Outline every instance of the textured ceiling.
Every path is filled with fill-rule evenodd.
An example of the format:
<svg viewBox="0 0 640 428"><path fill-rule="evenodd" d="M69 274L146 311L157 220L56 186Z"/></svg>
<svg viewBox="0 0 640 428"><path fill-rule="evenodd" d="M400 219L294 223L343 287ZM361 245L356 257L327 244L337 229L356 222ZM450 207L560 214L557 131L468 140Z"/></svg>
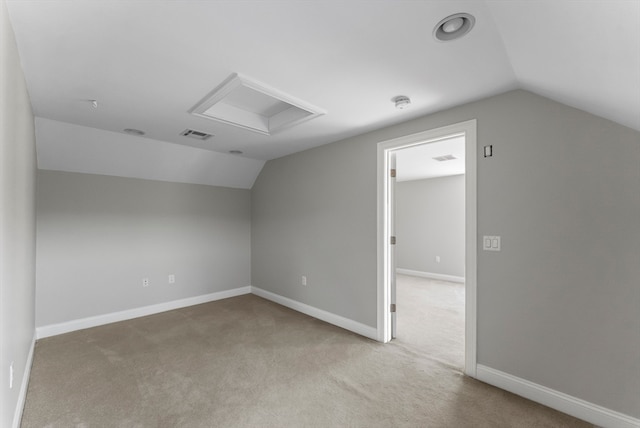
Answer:
<svg viewBox="0 0 640 428"><path fill-rule="evenodd" d="M640 130L640 0L564 1L349 1L129 1L7 0L35 115L51 132L38 131L38 167L128 176L133 168L143 178L174 180L174 176L191 177L189 162L172 165L172 172L164 178L155 165L171 165L166 146L173 145L185 158L202 157L201 169L215 169L233 165L232 187L250 187L264 161L407 120L512 89L523 88ZM188 111L233 73L238 73L322 109L325 115L269 136L191 115ZM462 11L473 14L477 23L471 32L460 40L444 43L433 40L433 27L445 16ZM204 142L179 136L186 127L215 135ZM398 111L390 100L399 94L411 97L411 107ZM121 133L127 127L146 131L144 138ZM100 147L88 148L85 142L96 138L96 130L101 131ZM116 159L140 159L141 164L124 167ZM210 174L204 180L204 184L229 185ZM229 156L228 150L243 150L242 156ZM87 100L98 99L97 110ZM92 150L97 150L110 156L96 156Z"/></svg>

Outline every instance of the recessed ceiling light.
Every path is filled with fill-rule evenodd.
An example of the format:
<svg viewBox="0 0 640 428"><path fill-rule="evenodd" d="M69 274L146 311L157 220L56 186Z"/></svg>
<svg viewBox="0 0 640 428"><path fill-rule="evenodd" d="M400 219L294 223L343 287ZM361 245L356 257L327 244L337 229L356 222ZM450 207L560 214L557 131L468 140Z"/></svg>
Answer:
<svg viewBox="0 0 640 428"><path fill-rule="evenodd" d="M145 135L145 132L140 130L131 128L127 128L127 129L122 130L126 133L131 135L140 136Z"/></svg>
<svg viewBox="0 0 640 428"><path fill-rule="evenodd" d="M243 152L239 150L230 150L229 152L230 154L239 155L243 154Z"/></svg>
<svg viewBox="0 0 640 428"><path fill-rule="evenodd" d="M438 41L449 41L457 39L465 35L472 29L475 24L475 19L472 15L465 13L456 13L458 14L450 15L442 20L435 26L433 34Z"/></svg>
<svg viewBox="0 0 640 428"><path fill-rule="evenodd" d="M395 107L399 109L404 109L408 107L411 103L411 101L409 97L405 96L398 96L394 98L391 100L395 103Z"/></svg>

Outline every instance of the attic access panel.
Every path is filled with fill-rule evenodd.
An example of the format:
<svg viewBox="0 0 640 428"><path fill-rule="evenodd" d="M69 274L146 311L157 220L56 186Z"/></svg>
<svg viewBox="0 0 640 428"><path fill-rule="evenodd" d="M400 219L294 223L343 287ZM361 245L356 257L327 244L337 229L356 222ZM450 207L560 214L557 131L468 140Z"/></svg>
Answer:
<svg viewBox="0 0 640 428"><path fill-rule="evenodd" d="M204 99L190 110L191 114L208 119L214 120L259 133L269 135L286 128L296 125L324 114L323 110L248 78L234 73Z"/></svg>

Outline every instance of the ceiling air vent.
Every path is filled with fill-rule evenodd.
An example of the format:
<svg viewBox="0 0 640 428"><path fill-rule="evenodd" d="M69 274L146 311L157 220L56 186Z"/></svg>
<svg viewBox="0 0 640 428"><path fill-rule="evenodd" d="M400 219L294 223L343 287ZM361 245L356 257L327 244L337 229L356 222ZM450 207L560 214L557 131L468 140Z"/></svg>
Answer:
<svg viewBox="0 0 640 428"><path fill-rule="evenodd" d="M456 157L450 154L447 155L439 156L431 158L439 162L448 161L452 160L457 159Z"/></svg>
<svg viewBox="0 0 640 428"><path fill-rule="evenodd" d="M190 110L191 114L204 118L217 121L266 135L271 135L276 132L322 115L324 112L318 108L246 77L235 73L230 76L194 107Z"/></svg>
<svg viewBox="0 0 640 428"><path fill-rule="evenodd" d="M209 134L199 131L188 129L187 129L180 133L180 135L191 138L201 140L206 140L212 136L213 135Z"/></svg>

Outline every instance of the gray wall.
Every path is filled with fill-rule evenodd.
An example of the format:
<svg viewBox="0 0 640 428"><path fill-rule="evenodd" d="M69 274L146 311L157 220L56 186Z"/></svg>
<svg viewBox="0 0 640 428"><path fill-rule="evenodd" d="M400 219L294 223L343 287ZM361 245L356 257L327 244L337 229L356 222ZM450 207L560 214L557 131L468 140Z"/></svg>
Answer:
<svg viewBox="0 0 640 428"><path fill-rule="evenodd" d="M371 133L267 162L252 191L252 285L375 327L376 321L376 142L476 118L478 125L478 154L484 145L493 144L493 158L478 157L478 235L502 235L502 252L478 252L478 363L635 417L640 417L640 285L640 191L640 133L617 124L524 91L513 91ZM309 274L309 286L300 287L298 275Z"/></svg>
<svg viewBox="0 0 640 428"><path fill-rule="evenodd" d="M37 223L37 327L241 287L250 285L250 191L201 185L163 182L66 172L38 171ZM168 274L176 274L176 284L168 284ZM150 278L150 287L142 288L143 277Z"/></svg>
<svg viewBox="0 0 640 428"><path fill-rule="evenodd" d="M395 214L397 243L396 248L396 267L404 269L461 277L465 277L465 175L452 176L418 180L398 182L395 189L396 207ZM436 256L440 256L440 263L436 262Z"/></svg>
<svg viewBox="0 0 640 428"><path fill-rule="evenodd" d="M35 249L35 183L36 169L34 124L31 108L12 28L8 18L4 0L0 0L0 201L0 395L0 426L5 427L11 426L18 403L29 353L34 336ZM9 389L9 365L14 362L14 388Z"/></svg>
<svg viewBox="0 0 640 428"><path fill-rule="evenodd" d="M375 187L376 159L375 146L364 138L352 140L352 144L332 144L268 162L252 188L252 285L348 318L370 326L376 326L376 191ZM302 274L308 277L308 286L300 286Z"/></svg>

